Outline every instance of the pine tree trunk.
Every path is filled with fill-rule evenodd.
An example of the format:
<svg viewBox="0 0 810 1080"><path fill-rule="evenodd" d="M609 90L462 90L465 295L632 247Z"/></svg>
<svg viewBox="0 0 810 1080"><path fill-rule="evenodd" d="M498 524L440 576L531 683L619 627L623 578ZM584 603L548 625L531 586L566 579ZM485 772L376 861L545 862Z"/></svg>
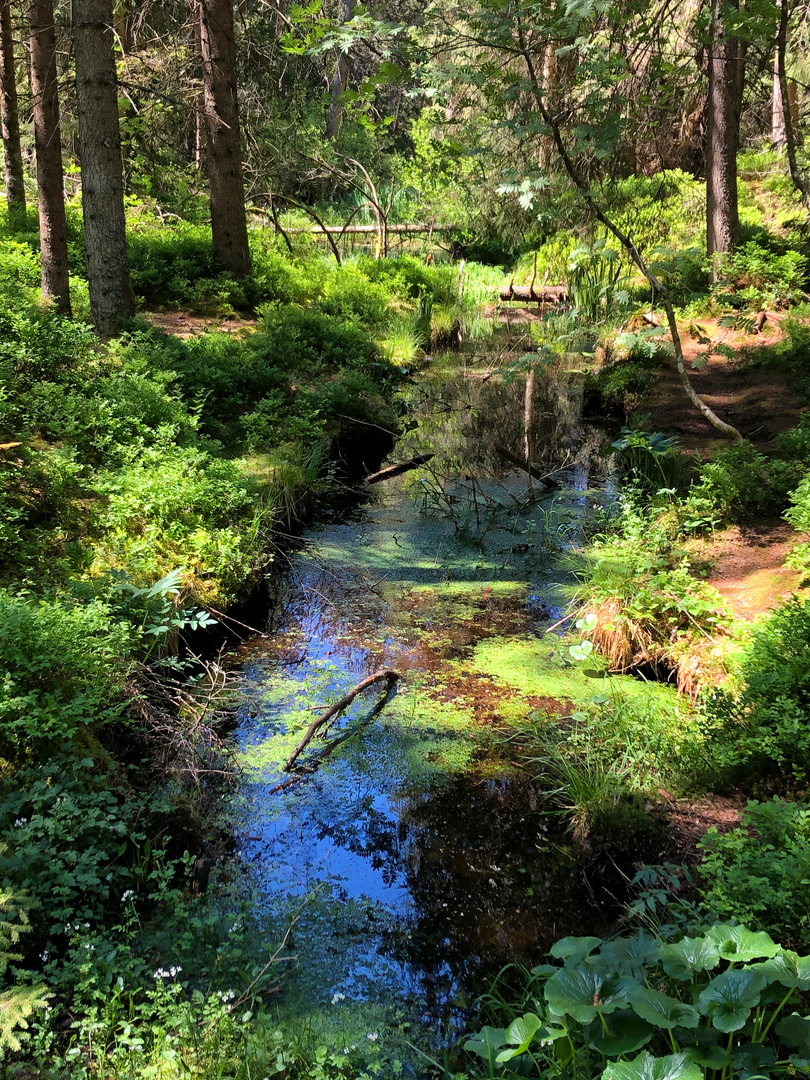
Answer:
<svg viewBox="0 0 810 1080"><path fill-rule="evenodd" d="M85 245L92 320L97 333L106 338L119 332L122 321L134 314L134 302L131 289L127 256L123 174L118 107L117 80L112 27L112 0L73 0L73 28Z"/></svg>
<svg viewBox="0 0 810 1080"><path fill-rule="evenodd" d="M26 219L26 209L23 166L20 138L18 107L10 0L0 0L0 117L2 121L2 130L9 223L12 228L24 228Z"/></svg>
<svg viewBox="0 0 810 1080"><path fill-rule="evenodd" d="M348 84L349 68L348 57L346 53L340 51L330 89L331 100L327 117L326 132L327 138L333 141L337 139L340 129L344 112L343 98ZM341 17L343 23L347 23L352 19L355 0L342 0Z"/></svg>
<svg viewBox="0 0 810 1080"><path fill-rule="evenodd" d="M773 79L772 112L772 133L771 140L774 147L778 149L785 149L787 141L779 68L779 56L777 51L774 58Z"/></svg>
<svg viewBox="0 0 810 1080"><path fill-rule="evenodd" d="M213 246L222 267L237 276L243 276L250 272L251 266L245 209L235 66L235 52L233 0L198 0L203 79L203 95L206 129L206 159L209 182Z"/></svg>
<svg viewBox="0 0 810 1080"><path fill-rule="evenodd" d="M36 156L41 254L42 292L45 297L52 298L63 313L70 314L67 236L64 199L64 185L57 78L53 0L29 0L28 10L30 41L30 73Z"/></svg>
<svg viewBox="0 0 810 1080"><path fill-rule="evenodd" d="M714 256L732 253L739 240L739 222L737 196L737 174L736 159L739 137L739 119L738 94L740 60L737 42L726 35L722 15L723 0L715 0L712 40L709 52L709 76L706 169L707 203L707 253L714 267L713 275L720 272Z"/></svg>

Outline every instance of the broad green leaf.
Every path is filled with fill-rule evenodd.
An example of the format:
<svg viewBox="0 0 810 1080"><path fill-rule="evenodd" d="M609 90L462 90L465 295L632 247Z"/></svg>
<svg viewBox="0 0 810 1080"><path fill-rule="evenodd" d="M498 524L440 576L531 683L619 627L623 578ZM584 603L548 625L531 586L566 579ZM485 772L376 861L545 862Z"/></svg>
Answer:
<svg viewBox="0 0 810 1080"><path fill-rule="evenodd" d="M630 997L631 1006L639 1016L650 1023L662 1028L669 1029L677 1027L694 1028L698 1026L701 1014L693 1007L663 993L641 986L637 991L633 992Z"/></svg>
<svg viewBox="0 0 810 1080"><path fill-rule="evenodd" d="M526 1052L538 1031L540 1040L547 1038L549 1034L543 1026L541 1021L535 1014L527 1013L522 1017L515 1019L506 1031L506 1042L513 1048L505 1050L498 1054L496 1060L500 1062L505 1062Z"/></svg>
<svg viewBox="0 0 810 1080"><path fill-rule="evenodd" d="M605 975L584 965L574 969L562 969L549 979L545 987L545 996L551 1010L557 1014L568 1014L582 1023L588 1023L598 1014L608 1014L628 1005L628 992L634 984L629 980L614 974Z"/></svg>
<svg viewBox="0 0 810 1080"><path fill-rule="evenodd" d="M789 950L781 949L776 955L758 964L753 965L753 969L762 972L769 982L777 982L786 987L804 990L810 989L810 957L799 957L796 953Z"/></svg>
<svg viewBox="0 0 810 1080"><path fill-rule="evenodd" d="M655 1029L630 1010L624 1010L611 1014L603 1026L602 1017L595 1018L583 1031L588 1045L606 1057L616 1057L635 1052L647 1044L655 1033Z"/></svg>
<svg viewBox="0 0 810 1080"><path fill-rule="evenodd" d="M732 1063L736 1069L752 1074L759 1074L770 1075L770 1067L776 1062L776 1054L771 1047L749 1042L734 1050L732 1057Z"/></svg>
<svg viewBox="0 0 810 1080"><path fill-rule="evenodd" d="M752 1009L759 1003L761 992L766 983L765 976L753 969L729 969L714 978L698 997L698 1005L703 1013L710 1016L714 1027L726 1033L738 1030L744 1026Z"/></svg>
<svg viewBox="0 0 810 1080"><path fill-rule="evenodd" d="M762 958L774 957L780 948L767 933L750 931L743 926L734 926L721 924L711 928L705 936L717 945L721 958L741 962Z"/></svg>
<svg viewBox="0 0 810 1080"><path fill-rule="evenodd" d="M464 1049L481 1057L485 1060L490 1060L493 1051L498 1049L504 1045L506 1037L506 1029L497 1029L487 1026L465 1042Z"/></svg>
<svg viewBox="0 0 810 1080"><path fill-rule="evenodd" d="M531 974L538 977L546 978L556 973L559 969L556 965L542 964L531 969Z"/></svg>
<svg viewBox="0 0 810 1080"><path fill-rule="evenodd" d="M621 973L638 975L645 966L654 965L658 960L662 943L648 936L642 931L636 936L629 938L621 938L605 943L600 950L599 959L605 961L612 969Z"/></svg>
<svg viewBox="0 0 810 1080"><path fill-rule="evenodd" d="M690 1047L687 1052L690 1059L700 1066L717 1071L723 1070L730 1062L729 1054L724 1046L716 1045L708 1047L704 1046Z"/></svg>
<svg viewBox="0 0 810 1080"><path fill-rule="evenodd" d="M609 1063L602 1074L602 1080L704 1080L703 1073L699 1066L692 1062L687 1054L682 1053L656 1058L646 1051L632 1061Z"/></svg>
<svg viewBox="0 0 810 1080"><path fill-rule="evenodd" d="M801 1016L794 1012L780 1021L776 1026L776 1033L788 1047L806 1052L810 1052L810 1018Z"/></svg>
<svg viewBox="0 0 810 1080"><path fill-rule="evenodd" d="M550 950L550 955L565 962L565 967L572 967L577 965L596 948L602 944L602 939L595 937L565 937L556 942Z"/></svg>
<svg viewBox="0 0 810 1080"><path fill-rule="evenodd" d="M666 944L661 947L660 958L664 969L667 974L679 980L689 980L694 974L712 969L720 963L720 954L717 945L706 937L692 939L687 937L675 944Z"/></svg>

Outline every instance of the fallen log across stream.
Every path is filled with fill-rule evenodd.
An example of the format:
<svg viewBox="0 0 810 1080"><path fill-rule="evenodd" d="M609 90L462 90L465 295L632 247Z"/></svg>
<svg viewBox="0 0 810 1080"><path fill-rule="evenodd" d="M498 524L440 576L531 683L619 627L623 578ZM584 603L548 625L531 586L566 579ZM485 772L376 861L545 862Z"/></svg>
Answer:
<svg viewBox="0 0 810 1080"><path fill-rule="evenodd" d="M411 470L429 462L435 455L430 453L417 456L407 461L389 466L377 472L367 475L363 480L363 484L367 486L398 475Z"/></svg>
<svg viewBox="0 0 810 1080"><path fill-rule="evenodd" d="M382 681L386 682L385 692L381 701L371 714L373 716L377 714L387 699L395 682L400 678L400 674L392 669L382 669L360 682L338 701L332 705L315 720L310 725L304 737L286 763L283 770L289 772L300 755L314 737L318 730L346 709L363 690L377 682ZM333 744L343 740L342 737Z"/></svg>

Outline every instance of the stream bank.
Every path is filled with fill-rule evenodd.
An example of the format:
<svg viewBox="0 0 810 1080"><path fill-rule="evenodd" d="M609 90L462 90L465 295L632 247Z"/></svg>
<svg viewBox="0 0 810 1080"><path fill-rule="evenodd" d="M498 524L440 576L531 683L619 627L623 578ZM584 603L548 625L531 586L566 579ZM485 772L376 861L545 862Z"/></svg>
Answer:
<svg viewBox="0 0 810 1080"><path fill-rule="evenodd" d="M527 432L526 381L460 357L438 363L407 390L415 427L398 443L398 458L434 453L429 465L384 482L306 534L283 579L269 638L250 642L235 654L249 683L240 712L238 744L244 779L235 808L240 860L257 907L278 939L295 922L277 1014L282 1025L305 1026L326 1042L345 1037L359 1062L370 1048L395 1057L414 1061L411 1042L434 1054L468 1025L476 998L505 963L535 963L560 936L606 930L615 916L619 881L575 844L535 781L539 767L520 758L520 733L590 703L624 695L646 713L673 707L674 691L575 664L560 633L546 631L560 619L570 583L564 560L587 515L613 498L599 451L602 437L580 421L581 379L577 371L561 371L556 384L538 381ZM401 673L397 693L374 720L362 722L377 697L355 703L336 730L358 732L291 786L282 767L314 716L363 678L384 667ZM566 486L544 495L521 473L506 471L494 442L536 448L533 457L551 469L564 462Z"/></svg>

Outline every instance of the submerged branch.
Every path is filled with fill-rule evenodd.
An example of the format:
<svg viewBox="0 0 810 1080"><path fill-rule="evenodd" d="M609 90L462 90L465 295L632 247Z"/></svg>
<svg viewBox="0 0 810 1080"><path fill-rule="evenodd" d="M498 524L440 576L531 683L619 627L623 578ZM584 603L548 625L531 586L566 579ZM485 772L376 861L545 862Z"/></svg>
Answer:
<svg viewBox="0 0 810 1080"><path fill-rule="evenodd" d="M363 690L379 681L386 680L386 699L393 685L400 677L399 673L391 669L381 669L358 684L338 701L331 706L310 725L304 737L284 766L284 771L289 772L297 759L321 727L346 709Z"/></svg>

